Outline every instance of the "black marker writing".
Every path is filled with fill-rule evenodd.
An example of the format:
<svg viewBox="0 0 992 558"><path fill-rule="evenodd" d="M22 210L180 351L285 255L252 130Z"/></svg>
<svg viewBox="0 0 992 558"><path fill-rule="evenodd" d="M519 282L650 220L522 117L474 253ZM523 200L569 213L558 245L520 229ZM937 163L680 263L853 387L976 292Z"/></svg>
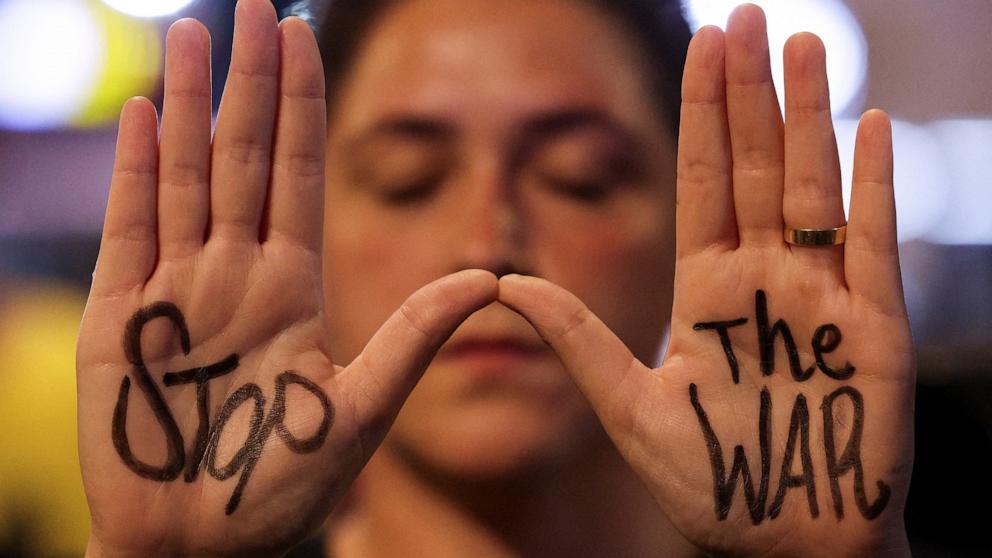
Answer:
<svg viewBox="0 0 992 558"><path fill-rule="evenodd" d="M227 399L217 418L213 428L206 458L207 469L211 476L220 480L227 479L242 468L241 476L226 508L226 513L231 515L238 505L245 486L259 458L264 444L274 429L281 440L296 453L308 453L320 447L325 439L331 423L333 413L331 405L325 394L316 384L292 371L287 371L280 374L275 380L276 392L274 402L268 416L263 419L265 400L260 388L254 383L245 384ZM286 386L291 383L300 385L318 399L324 409L324 416L316 433L309 438L301 440L293 436L284 424ZM235 410L248 399L254 399L254 409L246 441L227 465L218 468L216 461L221 432Z"/></svg>
<svg viewBox="0 0 992 558"><path fill-rule="evenodd" d="M187 482L195 480L200 469L207 445L209 426L209 381L233 371L238 365L238 355L232 354L221 362L211 365L175 373L166 373L163 377L163 384L168 387L192 382L196 383L197 406L199 419L198 428L191 455L187 461L187 465L184 477Z"/></svg>
<svg viewBox="0 0 992 558"><path fill-rule="evenodd" d="M816 368L812 366L804 370L800 363L797 347L788 324L782 319L777 320L774 325L769 328L769 321L766 295L763 290L757 290L755 296L755 309L758 332L758 343L760 354L760 367L763 374L767 376L773 373L775 366L775 340L781 334L788 358L791 374L795 380L801 382L810 378Z"/></svg>
<svg viewBox="0 0 992 558"><path fill-rule="evenodd" d="M788 488L805 486L811 515L814 519L819 515L809 437L809 413L806 398L800 393L796 398L791 417L789 432L780 475L779 487L775 497L769 509L769 516L772 520L779 515ZM802 470L802 474L798 475L791 474L798 434Z"/></svg>
<svg viewBox="0 0 992 558"><path fill-rule="evenodd" d="M739 318L734 320L711 322L703 322L695 324L692 328L697 331L716 330L718 335L730 368L733 383L739 384L739 365L729 337L729 328L736 327L747 323L747 318Z"/></svg>
<svg viewBox="0 0 992 558"><path fill-rule="evenodd" d="M890 488L881 480L876 481L879 494L874 503L869 504L865 493L864 474L860 450L864 419L864 406L862 394L854 387L844 386L825 397L821 406L824 428L824 443L827 462L827 468L836 516L840 520L844 515L843 502L838 479L848 471L853 470L855 501L862 516L870 520L876 518L885 509L891 494ZM845 448L839 459L836 457L833 411L834 402L843 395L850 399L854 409L851 431Z"/></svg>
<svg viewBox="0 0 992 558"><path fill-rule="evenodd" d="M828 376L836 380L845 380L850 378L854 374L855 368L849 361L841 369L833 369L824 362L823 354L832 352L840 345L842 338L842 334L839 328L833 324L823 324L815 332L812 339L812 345L817 366Z"/></svg>
<svg viewBox="0 0 992 558"><path fill-rule="evenodd" d="M854 375L855 367L848 362L840 368L834 369L825 362L824 355L835 351L839 346L843 338L840 328L834 324L823 324L816 329L810 342L816 362L807 368L802 367L795 339L788 324L784 319L780 319L770 326L769 322L767 297L763 289L755 292L755 310L758 350L760 358L760 368L764 376L771 375L775 369L775 342L780 336L788 358L790 371L794 380L801 382L808 380L818 367L826 375L836 380L845 380ZM734 383L739 384L740 368L729 333L730 329L746 324L749 319L742 317L730 320L700 322L693 325L694 331L715 331L721 343Z"/></svg>
<svg viewBox="0 0 992 558"><path fill-rule="evenodd" d="M824 428L824 448L835 511L838 519L844 518L843 500L838 480L849 471L854 471L854 490L857 507L865 519L874 520L885 508L890 497L890 489L882 480L877 481L879 495L874 503L869 504L865 493L864 474L860 451L864 419L863 399L857 389L845 385L825 397L821 406ZM725 520L729 516L739 477L742 481L745 498L752 523L758 525L764 518L769 484L771 421L772 401L767 387L761 390L758 425L761 462L761 478L757 492L743 446L735 446L731 472L727 475L722 448L717 435L700 401L698 387L690 382L689 395L703 433L713 475L715 510L718 520ZM810 450L809 411L805 396L799 394L795 399L777 492L767 511L770 519L778 518L788 489L805 486L811 517L818 518L819 512L816 496L814 468ZM833 420L833 407L835 400L844 395L851 400L855 410L850 436L841 457L836 456ZM802 468L802 474L792 474L792 470L797 444Z"/></svg>
<svg viewBox="0 0 992 558"><path fill-rule="evenodd" d="M189 332L182 313L173 303L159 302L138 311L128 322L124 336L124 350L137 382L165 435L167 444L167 459L162 466L150 465L136 458L131 450L126 431L126 424L131 380L128 375L122 379L112 421L112 437L114 446L126 466L140 476L162 482L175 481L186 465L184 478L187 483L195 480L201 467L217 480L224 480L241 471L241 475L224 512L229 515L237 509L245 487L258 460L266 441L273 431L295 453L309 453L322 446L333 420L333 406L321 388L295 371L284 371L275 378L275 396L269 414L265 415L265 399L260 387L254 383L247 383L236 390L225 402L211 427L209 413L209 381L234 371L239 365L238 355L232 354L217 363L163 375L163 385L170 386L195 383L199 421L196 435L187 461L182 437L175 420L145 365L141 349L141 331L147 323L158 318L168 318L178 334L183 354L188 355L190 351ZM323 418L315 434L305 439L296 438L284 424L286 409L286 387L290 384L300 385L322 405ZM217 450L222 432L236 409L250 399L255 403L246 441L226 465L217 466Z"/></svg>
<svg viewBox="0 0 992 558"><path fill-rule="evenodd" d="M728 517L737 483L738 476L742 477L745 498L753 524L758 525L764 519L770 472L770 445L771 427L770 423L771 401L768 389L763 389L760 396L759 445L761 453L761 477L758 489L756 493L743 446L737 445L734 450L734 456L730 474L727 476L721 445L699 400L697 386L692 382L689 387L690 400L695 410L706 441L713 475L715 504L718 519L724 520Z"/></svg>
<svg viewBox="0 0 992 558"><path fill-rule="evenodd" d="M751 522L757 526L767 517L772 520L780 516L785 499L790 489L804 487L811 518L820 517L811 449L810 412L805 394L797 394L793 405L786 444L783 452L778 487L766 513L765 507L770 485L771 396L767 387L761 387L759 398L758 439L761 473L757 488L743 445L735 445L729 475L720 441L701 402L697 385L690 382L689 397L702 431L713 476L715 512L718 520L727 520L740 479ZM853 471L854 498L860 514L869 521L878 517L886 507L892 492L882 480L876 481L879 493L874 502L869 502L866 492L861 447L865 413L863 397L855 387L843 386L826 396L820 406L823 420L823 442L827 474L836 517L842 519L844 512L839 479ZM796 382L806 382L817 369L834 380L843 381L851 378L856 369L849 361L835 369L823 357L838 348L843 338L840 328L830 323L820 325L811 336L811 344L815 363L807 368L802 368L793 333L783 318L770 325L767 296L759 289L755 294L755 312L760 370L764 377L775 371L775 343L780 337L788 356L791 375ZM716 331L735 384L739 384L740 368L730 337L730 329L746 324L748 320L744 317L731 320L699 322L692 327L696 331ZM843 397L849 399L854 410L850 433L843 451L837 456L834 409L837 400ZM798 453L801 472L793 473Z"/></svg>
<svg viewBox="0 0 992 558"><path fill-rule="evenodd" d="M189 334L183 315L174 304L159 301L135 313L126 326L123 343L126 358L132 365L136 381L164 432L167 444L167 456L165 464L159 467L138 460L131 450L125 429L131 379L127 376L122 379L112 421L112 437L115 448L126 465L138 475L155 481L170 481L175 479L183 469L185 455L182 438L177 425L158 388L152 379L144 363L141 348L141 333L145 325L152 320L162 317L169 319L178 333L183 354L188 355L190 348Z"/></svg>

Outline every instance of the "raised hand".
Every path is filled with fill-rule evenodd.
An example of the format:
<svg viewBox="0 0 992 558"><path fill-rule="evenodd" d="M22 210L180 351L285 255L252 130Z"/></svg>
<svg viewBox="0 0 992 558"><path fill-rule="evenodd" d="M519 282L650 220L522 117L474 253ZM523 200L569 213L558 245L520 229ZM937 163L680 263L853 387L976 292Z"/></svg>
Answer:
<svg viewBox="0 0 992 558"><path fill-rule="evenodd" d="M901 286L895 229L890 125L885 114L874 110L863 116L857 137L852 200L846 245L797 246L783 241L784 228L831 229L844 225L838 158L830 114L822 43L809 33L792 36L785 49L786 108L784 124L771 79L763 13L756 6L745 6L734 12L725 34L717 28L702 28L690 45L683 89L682 126L679 145L676 276L670 346L663 366L655 371L636 360L619 339L574 296L543 280L512 275L500 279L500 300L528 318L560 356L595 409L612 439L675 525L691 541L707 551L748 556L860 556L908 553L902 517L912 462L914 360Z"/></svg>
<svg viewBox="0 0 992 558"><path fill-rule="evenodd" d="M321 248L324 175L325 107L323 73L313 34L304 22L291 18L279 24L268 0L242 0L237 7L234 54L213 141L211 137L209 37L203 25L188 19L175 24L167 37L166 90L159 140L154 106L145 99L128 101L122 112L115 167L100 254L78 344L79 449L93 524L89 555L270 556L289 547L322 521L377 446L404 399L439 346L466 316L496 299L497 281L488 271L466 271L440 279L412 295L384 325L357 359L343 369L331 361L322 305Z"/></svg>

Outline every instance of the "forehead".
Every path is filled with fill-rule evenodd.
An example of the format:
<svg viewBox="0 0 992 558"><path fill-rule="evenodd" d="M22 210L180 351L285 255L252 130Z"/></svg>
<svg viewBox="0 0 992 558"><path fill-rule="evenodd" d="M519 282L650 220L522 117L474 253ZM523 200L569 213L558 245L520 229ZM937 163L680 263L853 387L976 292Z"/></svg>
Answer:
<svg viewBox="0 0 992 558"><path fill-rule="evenodd" d="M412 112L455 118L471 115L473 121L493 120L509 125L531 113L565 105L606 110L622 121L641 122L651 107L640 51L621 25L595 7L582 0L402 0L378 18L363 43L339 99L339 124L348 127L366 127L386 113Z"/></svg>

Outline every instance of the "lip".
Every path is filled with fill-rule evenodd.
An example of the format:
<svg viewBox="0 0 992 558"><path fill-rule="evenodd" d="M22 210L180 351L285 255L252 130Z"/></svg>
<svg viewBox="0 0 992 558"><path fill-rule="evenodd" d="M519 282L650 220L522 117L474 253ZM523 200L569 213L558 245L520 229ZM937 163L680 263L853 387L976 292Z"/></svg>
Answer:
<svg viewBox="0 0 992 558"><path fill-rule="evenodd" d="M542 343L513 337L489 336L474 336L454 339L441 348L438 354L439 359L456 361L480 370L507 370L544 357L548 354L548 347Z"/></svg>

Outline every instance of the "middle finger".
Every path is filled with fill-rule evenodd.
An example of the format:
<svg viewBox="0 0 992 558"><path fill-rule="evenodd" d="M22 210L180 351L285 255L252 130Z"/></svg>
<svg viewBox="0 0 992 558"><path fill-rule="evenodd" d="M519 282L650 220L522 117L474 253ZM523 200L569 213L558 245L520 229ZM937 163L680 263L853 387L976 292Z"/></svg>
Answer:
<svg viewBox="0 0 992 558"><path fill-rule="evenodd" d="M761 9L753 5L746 5L735 10L728 21L727 34L726 78L728 117L733 159L734 198L741 245L780 246L782 237L783 127L781 112L771 74L765 17Z"/></svg>
<svg viewBox="0 0 992 558"><path fill-rule="evenodd" d="M211 180L211 196L212 234L258 239L260 223L269 181L272 140L278 93L279 53L277 22L274 8L268 0L242 0L237 4L233 54L215 131Z"/></svg>

